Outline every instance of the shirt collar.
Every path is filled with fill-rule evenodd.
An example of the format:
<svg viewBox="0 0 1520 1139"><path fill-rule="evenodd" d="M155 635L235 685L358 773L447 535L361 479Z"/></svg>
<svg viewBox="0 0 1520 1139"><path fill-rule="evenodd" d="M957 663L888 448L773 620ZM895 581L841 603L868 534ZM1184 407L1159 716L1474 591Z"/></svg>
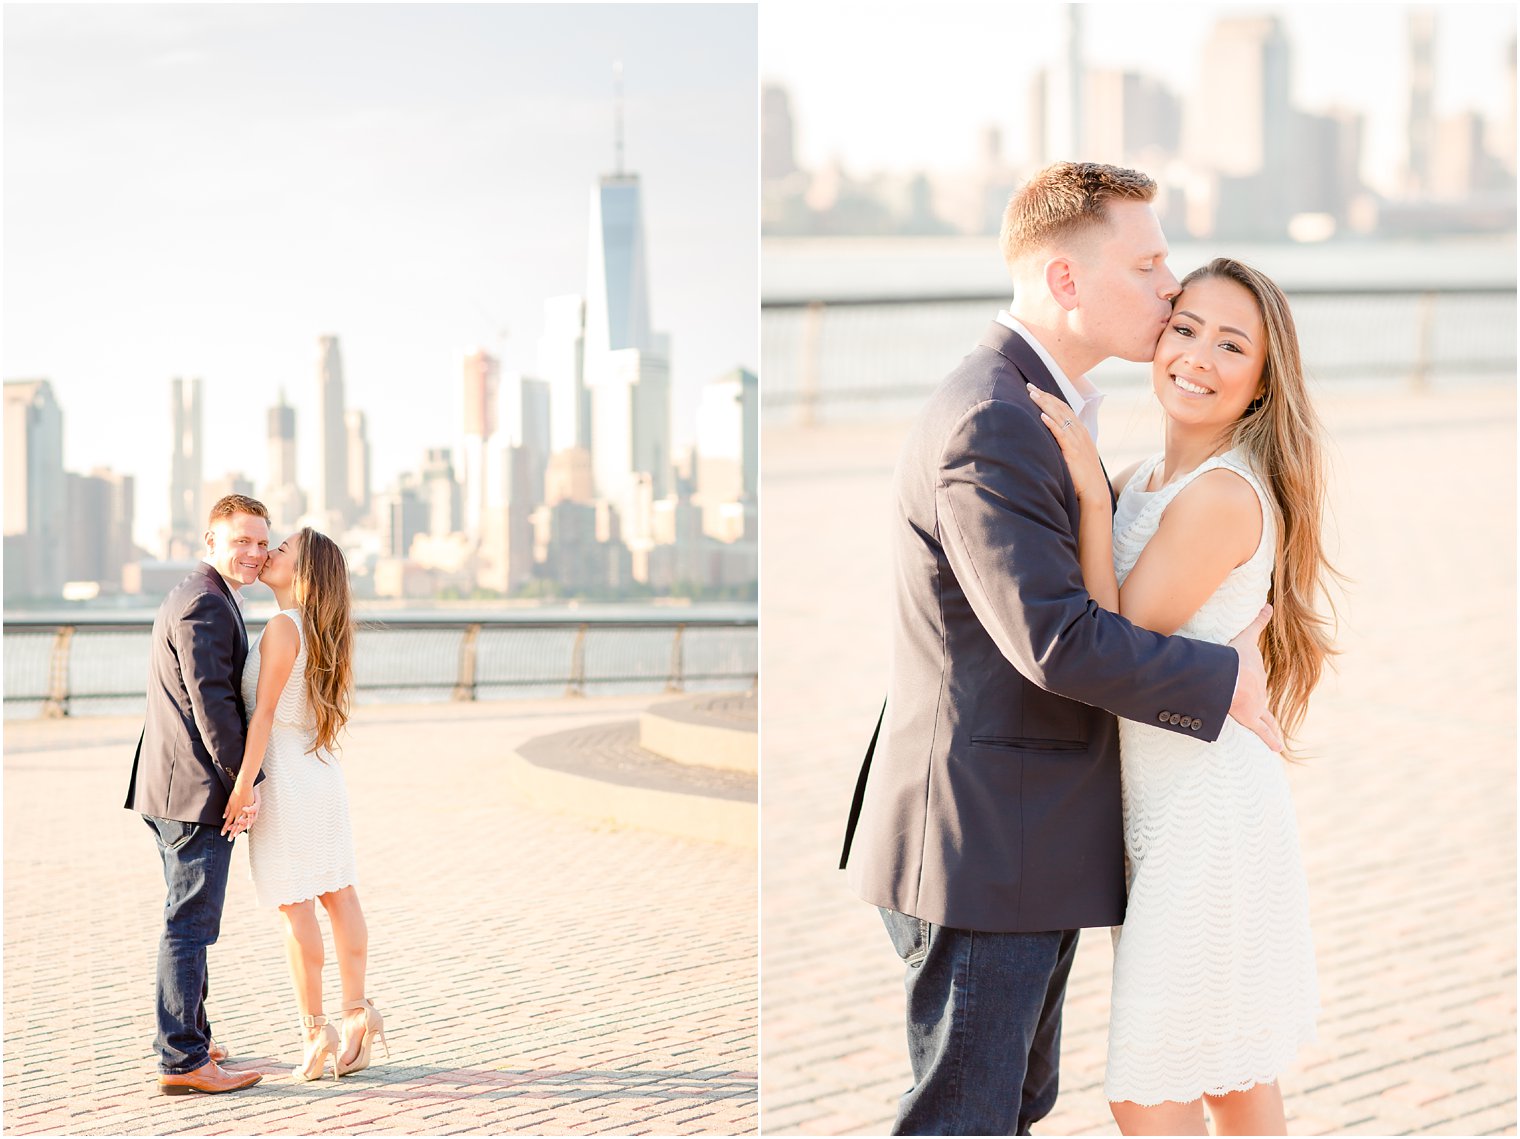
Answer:
<svg viewBox="0 0 1520 1139"><path fill-rule="evenodd" d="M1048 351L1026 327L1005 309L997 314L996 321L1018 333L1032 347L1055 381L1063 396L1076 413L1086 421L1084 412L1095 416L1104 396L1085 375L1079 376L1074 383L1056 363Z"/></svg>
<svg viewBox="0 0 1520 1139"><path fill-rule="evenodd" d="M222 581L230 593L240 612L245 608L245 600L241 592L241 583L235 585L222 576ZM209 556L202 559L203 564L210 566L221 578L220 571L216 569L214 563Z"/></svg>

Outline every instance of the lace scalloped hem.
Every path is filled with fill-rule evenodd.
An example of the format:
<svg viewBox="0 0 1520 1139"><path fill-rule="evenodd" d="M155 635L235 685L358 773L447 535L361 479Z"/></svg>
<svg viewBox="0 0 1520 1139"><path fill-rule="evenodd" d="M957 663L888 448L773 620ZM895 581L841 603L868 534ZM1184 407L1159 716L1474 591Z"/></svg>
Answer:
<svg viewBox="0 0 1520 1139"><path fill-rule="evenodd" d="M1196 1082L1185 1085L1178 1084L1167 1088L1141 1090L1116 1086L1106 1079L1102 1091L1107 1102L1131 1102L1143 1107L1154 1107L1168 1102L1191 1103L1205 1096L1221 1097L1232 1093L1246 1091L1258 1085L1274 1082L1294 1061L1300 1049L1307 1044L1315 1043L1318 1038L1317 1029L1312 1021L1302 1027L1293 1043L1256 1070L1266 1069L1265 1074L1255 1074L1225 1082L1217 1082L1198 1088Z"/></svg>
<svg viewBox="0 0 1520 1139"><path fill-rule="evenodd" d="M273 896L279 900L266 900L269 895L258 891L258 903L261 907L276 908L314 899L323 894L331 893L346 887L358 885L357 875L349 873L342 873L334 876L335 880L332 884L323 884L313 888L309 888L303 885L299 887L286 886L284 892L275 892ZM296 896L286 896L292 893Z"/></svg>

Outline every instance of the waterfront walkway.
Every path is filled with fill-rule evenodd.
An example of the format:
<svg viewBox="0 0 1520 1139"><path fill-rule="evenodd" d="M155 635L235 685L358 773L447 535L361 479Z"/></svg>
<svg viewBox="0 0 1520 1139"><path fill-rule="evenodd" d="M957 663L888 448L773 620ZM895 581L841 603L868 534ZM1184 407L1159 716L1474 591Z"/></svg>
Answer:
<svg viewBox="0 0 1520 1139"><path fill-rule="evenodd" d="M340 1082L296 1083L285 1075L299 1057L299 1029L276 916L255 906L244 841L235 851L221 938L211 951L211 1018L216 1036L234 1051L229 1066L265 1072L256 1088L228 1095L166 1098L156 1094L152 1039L153 976L163 891L159 857L142 821L120 808L140 721L122 718L5 722L4 1118L7 1133L138 1134L752 1133L756 1127L756 876L754 851L581 821L524 808L507 788L504 759L515 746L547 733L634 718L658 698L621 697L470 704L360 707L344 758L372 950L368 987L386 1019L393 1057ZM341 1007L328 936L327 1006Z"/></svg>
<svg viewBox="0 0 1520 1139"><path fill-rule="evenodd" d="M1423 397L1385 392L1342 393L1321 402L1335 442L1335 558L1351 580L1342 609L1340 669L1320 687L1305 735L1311 759L1290 771L1307 866L1323 1001L1319 1040L1283 1078L1290 1131L1315 1134L1486 1134L1515 1130L1515 405L1512 391L1483 388ZM880 705L888 650L889 562L886 535L890 473L905 425L803 428L766 427L762 612L763 1129L769 1134L881 1133L910 1080L902 1024L902 971L875 912L853 898L835 864L857 767ZM1084 934L1066 1002L1062 1095L1041 1134L1115 1134L1101 1091L1111 954L1106 930ZM1160 434L1148 400L1115 394L1103 410L1103 449L1112 470L1159 447Z"/></svg>

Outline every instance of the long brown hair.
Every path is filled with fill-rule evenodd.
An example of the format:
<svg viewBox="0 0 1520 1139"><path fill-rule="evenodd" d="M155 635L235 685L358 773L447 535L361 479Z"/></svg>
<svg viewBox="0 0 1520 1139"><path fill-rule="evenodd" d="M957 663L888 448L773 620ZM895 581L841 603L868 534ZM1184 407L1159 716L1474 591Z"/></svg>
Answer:
<svg viewBox="0 0 1520 1139"><path fill-rule="evenodd" d="M340 548L332 539L308 526L299 531L299 545L295 560L292 585L295 602L302 615L307 655L305 680L308 703L315 720L314 751L334 748L337 736L349 718L353 690L352 653L354 637L350 585L346 561Z"/></svg>
<svg viewBox="0 0 1520 1139"><path fill-rule="evenodd" d="M1309 397L1295 325L1287 299L1278 286L1260 272L1234 259L1219 258L1185 276L1182 287L1210 277L1232 281L1252 294L1262 318L1266 341L1261 396L1253 401L1233 428L1229 446L1242 448L1270 490L1276 525L1276 548L1270 598L1274 611L1263 635L1262 652L1266 668L1269 701L1287 739L1302 725L1310 696L1335 648L1331 632L1335 610L1327 585L1340 576L1327 559L1322 532L1327 482L1322 428Z"/></svg>

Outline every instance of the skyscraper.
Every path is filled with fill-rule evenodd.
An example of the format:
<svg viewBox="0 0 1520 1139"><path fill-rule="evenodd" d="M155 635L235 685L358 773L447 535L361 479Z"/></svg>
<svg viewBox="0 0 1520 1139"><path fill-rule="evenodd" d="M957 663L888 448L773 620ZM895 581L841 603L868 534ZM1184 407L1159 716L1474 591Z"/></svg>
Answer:
<svg viewBox="0 0 1520 1139"><path fill-rule="evenodd" d="M66 472L67 520L65 577L68 581L97 581L110 592L118 591L122 583L123 567L133 560L132 534L135 506L134 477L98 467L87 475Z"/></svg>
<svg viewBox="0 0 1520 1139"><path fill-rule="evenodd" d="M319 336L317 364L319 468L313 510L326 515L325 526L341 527L350 520L350 506L348 494L349 471L348 466L343 371L338 339L335 335Z"/></svg>
<svg viewBox="0 0 1520 1139"><path fill-rule="evenodd" d="M4 466L4 598L57 597L63 583L63 545L66 487L63 465L62 414L47 379L28 381L7 381L4 385L5 409Z"/></svg>
<svg viewBox="0 0 1520 1139"><path fill-rule="evenodd" d="M1405 189L1408 197L1418 199L1430 195L1434 169L1437 130L1434 105L1435 70L1434 65L1436 22L1434 8L1411 8L1407 14L1409 40L1407 130L1408 148Z"/></svg>
<svg viewBox="0 0 1520 1139"><path fill-rule="evenodd" d="M706 534L727 541L753 536L758 484L758 380L754 373L740 367L705 384L698 412L697 426L696 489Z"/></svg>
<svg viewBox="0 0 1520 1139"><path fill-rule="evenodd" d="M463 362L463 484L464 531L478 538L482 532L482 522L489 495L486 467L489 447L497 428L499 393L499 361L483 348L477 347L465 355Z"/></svg>
<svg viewBox="0 0 1520 1139"><path fill-rule="evenodd" d="M348 468L346 486L351 518L357 520L368 515L371 504L371 461L370 448L367 437L367 421L364 411L350 408L345 414L347 462Z"/></svg>
<svg viewBox="0 0 1520 1139"><path fill-rule="evenodd" d="M455 474L451 449L445 448L427 448L420 474L420 489L428 510L428 533L437 538L462 530L462 508L460 488Z"/></svg>
<svg viewBox="0 0 1520 1139"><path fill-rule="evenodd" d="M617 67L616 168L612 174L602 176L592 191L585 335L585 375L592 402L592 453L597 495L622 507L631 490L634 475L643 471L653 478L656 496L663 496L670 456L669 338L651 333L639 176L623 169L621 69Z"/></svg>
<svg viewBox="0 0 1520 1139"><path fill-rule="evenodd" d="M263 500L271 515L271 529L282 534L295 528L306 509L306 497L299 487L297 470L296 410L288 405L282 389L278 405L268 410L268 474Z"/></svg>
<svg viewBox="0 0 1520 1139"><path fill-rule="evenodd" d="M524 493L534 507L543 501L545 473L551 453L551 388L547 381L528 376L517 376L509 385L510 397L505 408L508 421L507 434L512 444L524 450Z"/></svg>
<svg viewBox="0 0 1520 1139"><path fill-rule="evenodd" d="M549 298L545 303L545 326L538 345L538 374L549 384L551 408L551 451L556 452L577 447L588 450L592 447L590 402L585 383L584 365L585 347L585 299L577 294Z"/></svg>
<svg viewBox="0 0 1520 1139"><path fill-rule="evenodd" d="M1201 58L1200 89L1211 93L1210 97L1189 100L1185 107L1184 138L1185 157L1197 167L1236 179L1266 173L1279 177L1287 167L1291 128L1289 43L1280 19L1275 15L1223 17L1213 27Z"/></svg>
<svg viewBox="0 0 1520 1139"><path fill-rule="evenodd" d="M166 557L191 555L199 549L205 529L205 518L199 515L203 476L201 380L173 378L170 385L171 419L172 424L169 525L165 543Z"/></svg>

